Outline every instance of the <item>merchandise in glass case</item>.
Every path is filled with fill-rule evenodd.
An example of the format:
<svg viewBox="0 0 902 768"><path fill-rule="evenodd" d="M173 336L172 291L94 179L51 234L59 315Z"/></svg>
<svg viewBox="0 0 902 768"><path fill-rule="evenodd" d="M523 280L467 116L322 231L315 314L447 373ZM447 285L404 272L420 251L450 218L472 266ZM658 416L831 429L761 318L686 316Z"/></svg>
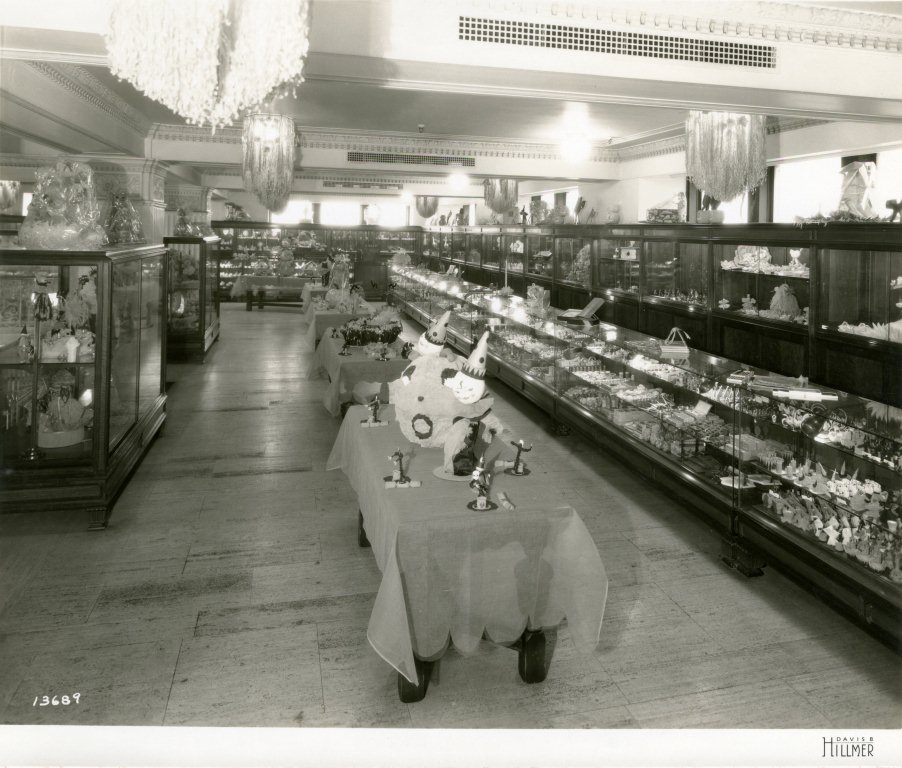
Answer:
<svg viewBox="0 0 902 768"><path fill-rule="evenodd" d="M497 232L491 231L484 231L485 244L483 249L482 266L486 268L495 269L501 268L505 257L504 236Z"/></svg>
<svg viewBox="0 0 902 768"><path fill-rule="evenodd" d="M526 239L523 235L514 235L508 234L504 236L504 261L505 267L508 273L519 274L524 274L524 259Z"/></svg>
<svg viewBox="0 0 902 768"><path fill-rule="evenodd" d="M621 292L627 294L637 296L640 288L640 262L639 257L642 247L641 242L630 238L609 238L601 237L597 242L595 285L600 290Z"/></svg>
<svg viewBox="0 0 902 768"><path fill-rule="evenodd" d="M206 352L218 337L220 328L218 286L219 280L218 237L176 237L164 238L164 243L169 250L167 355L172 359L188 357L202 362Z"/></svg>
<svg viewBox="0 0 902 768"><path fill-rule="evenodd" d="M827 248L819 252L820 318L821 327L847 334L902 344L902 248L895 252L866 250L863 254L851 254L847 249Z"/></svg>
<svg viewBox="0 0 902 768"><path fill-rule="evenodd" d="M4 398L0 429L0 461L5 481L0 487L0 506L6 511L33 512L79 508L88 512L91 527L104 528L115 498L165 418L165 362L162 355L166 318L166 252L160 245L96 251L0 250L0 389Z"/></svg>
<svg viewBox="0 0 902 768"><path fill-rule="evenodd" d="M715 261L720 267L716 274L717 305L719 309L771 321L807 325L809 321L810 248L805 247L750 245L716 245L715 250Z"/></svg>
<svg viewBox="0 0 902 768"><path fill-rule="evenodd" d="M581 237L558 237L555 239L557 272L557 279L562 282L581 286L587 289L591 288L592 266L592 239Z"/></svg>
<svg viewBox="0 0 902 768"><path fill-rule="evenodd" d="M526 270L529 275L549 278L553 277L553 266L554 238L550 232L545 233L527 229L526 246Z"/></svg>
<svg viewBox="0 0 902 768"><path fill-rule="evenodd" d="M706 244L686 242L647 240L645 244L645 278L644 295L651 296L683 304L706 308L708 300L707 293L709 263Z"/></svg>

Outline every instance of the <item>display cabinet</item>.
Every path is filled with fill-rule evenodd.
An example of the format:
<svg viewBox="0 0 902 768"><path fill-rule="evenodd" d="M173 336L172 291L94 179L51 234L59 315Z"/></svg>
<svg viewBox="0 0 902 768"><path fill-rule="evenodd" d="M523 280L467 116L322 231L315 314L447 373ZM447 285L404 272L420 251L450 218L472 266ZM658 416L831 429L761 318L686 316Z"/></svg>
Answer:
<svg viewBox="0 0 902 768"><path fill-rule="evenodd" d="M534 228L527 228L526 233L526 270L527 276L533 278L537 277L551 279L554 273L553 257L554 253L554 237L551 231Z"/></svg>
<svg viewBox="0 0 902 768"><path fill-rule="evenodd" d="M14 247L18 245L18 232L21 225L24 220L24 216L20 215L4 214L0 214L0 248Z"/></svg>
<svg viewBox="0 0 902 768"><path fill-rule="evenodd" d="M113 503L165 418L165 357L167 314L167 252L161 245L100 251L0 250L0 388L4 394L0 455L4 478L0 491L0 508L4 512L38 512L48 510L84 510L90 528L104 528Z"/></svg>
<svg viewBox="0 0 902 768"><path fill-rule="evenodd" d="M169 360L188 359L203 362L206 353L220 335L219 268L219 238L214 236L204 237L164 237L164 245L169 249L167 356Z"/></svg>
<svg viewBox="0 0 902 768"><path fill-rule="evenodd" d="M555 236L555 278L557 282L587 289L592 288L592 238L580 236L559 236Z"/></svg>
<svg viewBox="0 0 902 768"><path fill-rule="evenodd" d="M640 255L642 251L642 241L633 236L621 236L614 233L609 236L598 237L595 270L594 285L597 290L607 293L624 295L638 298L640 287Z"/></svg>
<svg viewBox="0 0 902 768"><path fill-rule="evenodd" d="M723 536L725 560L747 574L759 573L764 562L776 563L847 614L857 617L877 633L898 640L902 607L902 410L692 348L681 350L654 337L608 323L571 325L555 311L530 300L481 289L421 270L398 273L397 289L408 297L398 303L403 310L409 304L426 324L446 309L452 309L453 345L465 353L484 328L491 328L489 372L544 410L559 428L578 429L705 515ZM417 285L429 299L417 304Z"/></svg>
<svg viewBox="0 0 902 768"><path fill-rule="evenodd" d="M498 230L484 227L483 232L484 241L482 262L482 266L487 269L494 270L503 270L505 257L505 236Z"/></svg>

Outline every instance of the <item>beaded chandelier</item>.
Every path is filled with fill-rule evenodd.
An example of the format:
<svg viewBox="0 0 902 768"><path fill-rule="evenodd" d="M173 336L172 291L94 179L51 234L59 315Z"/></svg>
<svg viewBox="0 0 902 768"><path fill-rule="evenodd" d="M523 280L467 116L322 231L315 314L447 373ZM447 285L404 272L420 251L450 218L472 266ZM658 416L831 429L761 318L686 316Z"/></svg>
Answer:
<svg viewBox="0 0 902 768"><path fill-rule="evenodd" d="M766 116L760 115L713 112L690 111L686 124L686 159L687 175L695 186L719 201L731 200L747 190L756 189L766 177L765 132Z"/></svg>
<svg viewBox="0 0 902 768"><path fill-rule="evenodd" d="M487 207L495 213L501 214L506 212L517 205L518 199L518 182L511 179L489 178L484 180L484 201Z"/></svg>
<svg viewBox="0 0 902 768"><path fill-rule="evenodd" d="M106 42L111 72L194 124L210 125L214 129L233 123L243 111L255 107L273 96L280 88L286 93L301 82L304 60L308 50L309 0L155 0L149 3L130 0L113 0Z"/></svg>
<svg viewBox="0 0 902 768"><path fill-rule="evenodd" d="M263 205L270 211L278 212L284 209L289 197L293 180L296 148L295 126L292 118L276 114L253 114L247 116L244 121L242 138L243 156L242 174L246 190L255 194Z"/></svg>

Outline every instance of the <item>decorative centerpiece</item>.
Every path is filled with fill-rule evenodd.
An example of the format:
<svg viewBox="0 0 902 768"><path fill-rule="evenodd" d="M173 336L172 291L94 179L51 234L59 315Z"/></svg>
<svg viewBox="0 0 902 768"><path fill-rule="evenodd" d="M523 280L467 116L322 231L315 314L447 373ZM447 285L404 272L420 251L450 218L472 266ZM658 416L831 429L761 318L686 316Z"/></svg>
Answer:
<svg viewBox="0 0 902 768"><path fill-rule="evenodd" d="M33 249L91 250L100 249L108 243L107 235L99 221L99 209L97 205L92 172L89 166L69 160L59 160L53 168L43 168L38 171L35 190L24 221L19 232L20 245Z"/></svg>
<svg viewBox="0 0 902 768"><path fill-rule="evenodd" d="M122 244L136 244L145 242L142 224L126 192L117 192L113 198L111 208L105 228L111 245Z"/></svg>
<svg viewBox="0 0 902 768"><path fill-rule="evenodd" d="M384 325L376 324L364 318L347 321L340 329L340 333L345 340L346 345L355 346L365 346L369 344L379 344L384 345L393 344L401 333L402 327L400 322L392 321Z"/></svg>

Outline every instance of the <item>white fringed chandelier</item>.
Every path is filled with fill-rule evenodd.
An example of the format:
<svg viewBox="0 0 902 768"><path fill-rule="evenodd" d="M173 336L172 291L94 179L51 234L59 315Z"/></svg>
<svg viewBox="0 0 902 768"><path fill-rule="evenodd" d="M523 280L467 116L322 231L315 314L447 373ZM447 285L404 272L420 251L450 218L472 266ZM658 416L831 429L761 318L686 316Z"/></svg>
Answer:
<svg viewBox="0 0 902 768"><path fill-rule="evenodd" d="M518 181L513 179L495 178L486 178L484 182L484 201L487 207L495 213L500 214L505 213L517 205L518 197Z"/></svg>
<svg viewBox="0 0 902 768"><path fill-rule="evenodd" d="M242 174L246 190L255 194L263 205L270 211L278 212L284 209L289 197L293 180L296 149L295 125L291 117L275 114L253 114L247 116L244 121L242 138L243 156Z"/></svg>
<svg viewBox="0 0 902 768"><path fill-rule="evenodd" d="M686 123L686 159L687 175L695 186L719 201L731 200L747 190L756 189L766 177L765 130L766 116L762 115L691 111Z"/></svg>
<svg viewBox="0 0 902 768"><path fill-rule="evenodd" d="M111 18L106 39L111 72L171 109L191 123L211 126L214 130L237 120L242 112L256 107L273 96L279 88L286 93L301 82L304 60L308 50L309 0L112 0Z"/></svg>

